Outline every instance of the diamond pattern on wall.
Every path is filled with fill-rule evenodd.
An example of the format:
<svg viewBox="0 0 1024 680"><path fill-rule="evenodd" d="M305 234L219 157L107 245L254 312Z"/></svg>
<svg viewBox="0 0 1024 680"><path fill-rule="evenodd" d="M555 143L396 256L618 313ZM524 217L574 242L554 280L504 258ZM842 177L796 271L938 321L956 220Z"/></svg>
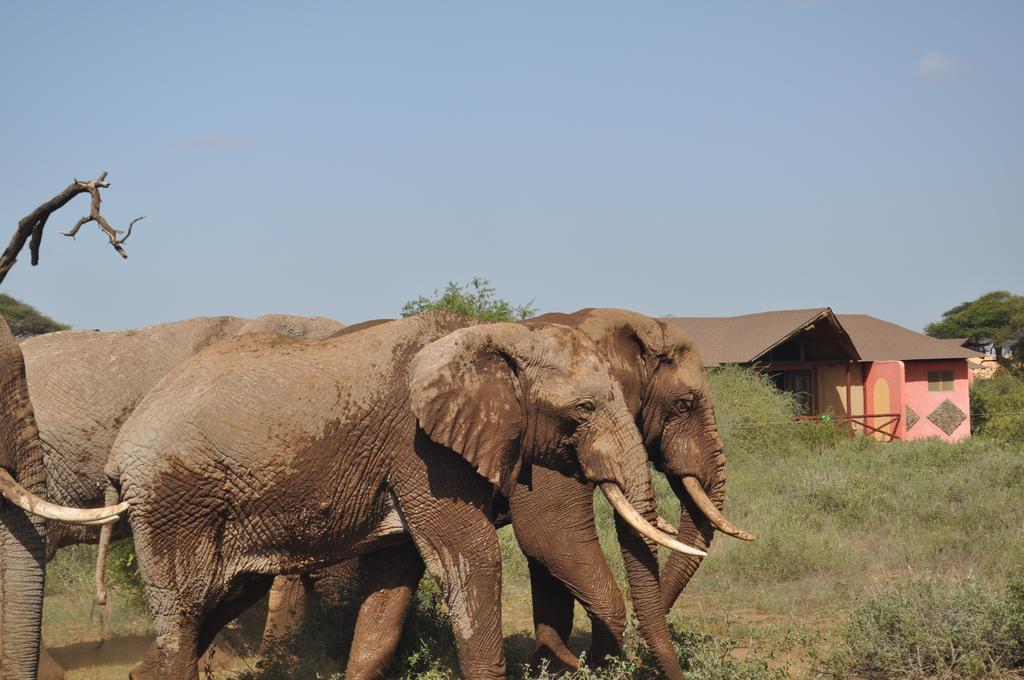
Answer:
<svg viewBox="0 0 1024 680"><path fill-rule="evenodd" d="M907 405L905 418L906 430L912 429L916 423L920 420L920 416L916 411Z"/></svg>
<svg viewBox="0 0 1024 680"><path fill-rule="evenodd" d="M949 399L945 399L928 417L929 420L941 429L949 436L966 420L966 415L955 405Z"/></svg>

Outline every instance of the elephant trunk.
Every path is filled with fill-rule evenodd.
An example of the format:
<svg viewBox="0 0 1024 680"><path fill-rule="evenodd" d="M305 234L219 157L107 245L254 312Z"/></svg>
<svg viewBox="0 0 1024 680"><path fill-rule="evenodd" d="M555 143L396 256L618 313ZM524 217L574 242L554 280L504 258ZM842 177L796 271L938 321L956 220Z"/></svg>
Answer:
<svg viewBox="0 0 1024 680"><path fill-rule="evenodd" d="M683 486L681 477L668 477L669 483L679 500L681 509L678 527L679 538L705 551L709 549L714 535L714 528L704 515L698 509ZM662 611L667 613L671 609L702 562L703 557L671 553L662 568L660 584Z"/></svg>
<svg viewBox="0 0 1024 680"><path fill-rule="evenodd" d="M737 527L722 514L725 493L726 463L723 444L717 429L713 406L709 397L704 407L703 417L694 424L694 430L673 432L662 440L661 448L667 478L680 503L679 539L705 551L710 547L715 529L744 540L754 540L754 535ZM666 612L671 608L700 565L703 556L671 554L661 572L662 601Z"/></svg>
<svg viewBox="0 0 1024 680"><path fill-rule="evenodd" d="M674 680L680 680L683 676L678 657L672 642L661 598L657 546L651 541L631 530L624 514L616 513L616 529L630 590L633 607L641 633L665 676ZM644 509L644 519L654 522L657 515L653 492L649 497L644 494L645 490L641 487L626 495L632 506ZM672 551L671 555L700 559L695 555ZM649 476L649 469L645 463L642 472Z"/></svg>
<svg viewBox="0 0 1024 680"><path fill-rule="evenodd" d="M702 556L706 553L680 542L658 526L668 524L657 515L647 454L636 428L624 409L614 409L603 417L609 426L602 428L596 435L588 436L577 449L579 460L588 479L597 483L620 518L642 536L673 551Z"/></svg>
<svg viewBox="0 0 1024 680"><path fill-rule="evenodd" d="M621 463L619 476L613 482L602 482L600 487L616 510L616 529L625 564L633 604L641 632L655 656L664 675L673 680L680 680L683 676L678 657L673 646L660 596L657 544L662 544L687 553L703 553L683 544L655 528L658 518L647 453L634 426L632 439L615 442L620 446L618 459ZM624 413L623 418L632 425Z"/></svg>
<svg viewBox="0 0 1024 680"><path fill-rule="evenodd" d="M0 678L34 678L38 666L45 571L45 519L8 506L4 509L0 526L0 618Z"/></svg>
<svg viewBox="0 0 1024 680"><path fill-rule="evenodd" d="M45 566L45 519L0 500L0 678L34 678L38 664ZM38 497L46 495L46 482L42 452L25 380L23 357L6 323L0 318L0 469L15 470L18 485Z"/></svg>

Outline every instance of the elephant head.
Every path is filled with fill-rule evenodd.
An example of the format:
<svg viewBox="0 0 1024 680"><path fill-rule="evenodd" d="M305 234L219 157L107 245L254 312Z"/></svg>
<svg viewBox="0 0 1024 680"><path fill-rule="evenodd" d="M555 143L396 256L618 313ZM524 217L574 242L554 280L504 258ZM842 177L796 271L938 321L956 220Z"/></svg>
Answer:
<svg viewBox="0 0 1024 680"><path fill-rule="evenodd" d="M126 509L126 505L90 510L76 510L45 501L46 483L42 452L33 410L29 398L22 354L5 321L0 318L0 486L4 499L0 501L0 678L34 677L38 661L45 565L45 518L84 523L101 523L114 520Z"/></svg>
<svg viewBox="0 0 1024 680"><path fill-rule="evenodd" d="M454 450L507 497L519 479L528 478L531 464L561 467L577 462L586 478L599 485L621 518L647 539L681 553L699 556L707 553L676 540L659 529L646 449L609 366L594 343L577 330L549 324L499 324L478 325L456 331L421 349L410 366L411 408L429 439Z"/></svg>
<svg viewBox="0 0 1024 680"><path fill-rule="evenodd" d="M743 540L754 540L753 535L736 527L722 514L726 476L726 462L723 443L718 433L713 399L708 382L708 377L697 350L689 336L677 327L636 313L613 309L586 310L580 328L608 351L610 360L641 430L651 461L658 470L665 473L681 504L680 537L707 549L715 529ZM701 561L695 559L666 565L662 575L666 604L671 606Z"/></svg>
<svg viewBox="0 0 1024 680"><path fill-rule="evenodd" d="M690 338L678 328L637 313L615 309L585 309L573 314L545 314L535 320L564 324L579 329L596 342L610 362L632 416L639 427L651 462L658 470L665 473L681 504L678 539L703 551L708 549L715 529L749 541L754 536L735 527L722 514L726 476L724 448L717 430L713 401L703 364ZM701 563L702 555L672 553L660 571L656 560L637 551L623 551L635 611L642 631L665 672L678 671L678 664L664 616ZM631 539L620 531L620 542L627 546Z"/></svg>

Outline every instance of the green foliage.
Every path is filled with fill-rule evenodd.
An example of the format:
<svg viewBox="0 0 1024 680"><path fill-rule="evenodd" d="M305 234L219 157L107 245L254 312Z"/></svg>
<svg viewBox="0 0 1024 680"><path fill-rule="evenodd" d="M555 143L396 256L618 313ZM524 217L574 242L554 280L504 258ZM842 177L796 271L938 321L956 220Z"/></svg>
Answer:
<svg viewBox="0 0 1024 680"><path fill-rule="evenodd" d="M488 279L475 277L467 284L448 283L444 291L435 290L432 297L422 296L408 302L402 307L401 316L406 317L432 310L445 310L488 321L503 322L523 320L536 315L537 311L532 300L524 305L515 305L504 299L495 297L495 290Z"/></svg>
<svg viewBox="0 0 1024 680"><path fill-rule="evenodd" d="M739 643L731 638L718 636L670 623L670 632L674 646L682 662L683 676L689 680L781 680L790 676L784 669L770 666L771 657L757 652L748 653L742 660L734 654ZM584 665L576 672L560 674L551 673L544 667L537 669L524 665L518 674L509 675L527 680L656 680L662 676L650 651L640 643L635 630L628 635L627 658L607 658L599 669Z"/></svg>
<svg viewBox="0 0 1024 680"><path fill-rule="evenodd" d="M974 435L992 437L1005 442L1019 444L1024 443L1024 380L1006 369L999 369L992 378L976 380L971 386L970 395L970 404L972 416L972 431Z"/></svg>
<svg viewBox="0 0 1024 680"><path fill-rule="evenodd" d="M962 303L944 312L942 320L928 325L925 330L926 334L938 338L967 338L970 348L983 352L992 347L997 357L1001 358L1006 350L1010 350L1019 364L1024 353L1024 296L1014 295L1006 291L992 291L975 300Z"/></svg>
<svg viewBox="0 0 1024 680"><path fill-rule="evenodd" d="M67 325L62 324L42 314L33 307L5 294L0 294L0 313L6 321L10 328L13 335L17 337L27 337L67 329Z"/></svg>
<svg viewBox="0 0 1024 680"><path fill-rule="evenodd" d="M829 448L846 438L846 430L832 422L795 422L799 408L792 394L778 389L765 374L759 374L751 369L732 365L727 365L709 370L710 387L715 399L717 421L720 433L727 446L727 455L731 461L735 456L742 460L747 454L761 456L767 453L778 456L791 452L818 451Z"/></svg>
<svg viewBox="0 0 1024 680"><path fill-rule="evenodd" d="M930 577L878 588L856 608L840 630L841 646L824 663L829 675L842 678L974 678L1019 677L1018 671L1024 669L1024 640L1021 635L1024 618L1024 579L1018 578L1002 593L994 592L973 577L956 583Z"/></svg>

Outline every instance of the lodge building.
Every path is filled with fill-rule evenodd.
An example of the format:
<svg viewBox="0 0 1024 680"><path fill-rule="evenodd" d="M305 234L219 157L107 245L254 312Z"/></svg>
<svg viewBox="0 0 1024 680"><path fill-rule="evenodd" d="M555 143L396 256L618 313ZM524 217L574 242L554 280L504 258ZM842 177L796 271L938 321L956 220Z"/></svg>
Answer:
<svg viewBox="0 0 1024 680"><path fill-rule="evenodd" d="M793 393L805 418L833 419L878 438L907 440L936 437L954 442L970 435L969 385L971 378L967 360L984 356L955 341L936 339L867 315L836 314L829 308L769 311L732 317L666 317L662 320L684 329L693 339L706 365L736 364L754 367L767 376L781 389Z"/></svg>

